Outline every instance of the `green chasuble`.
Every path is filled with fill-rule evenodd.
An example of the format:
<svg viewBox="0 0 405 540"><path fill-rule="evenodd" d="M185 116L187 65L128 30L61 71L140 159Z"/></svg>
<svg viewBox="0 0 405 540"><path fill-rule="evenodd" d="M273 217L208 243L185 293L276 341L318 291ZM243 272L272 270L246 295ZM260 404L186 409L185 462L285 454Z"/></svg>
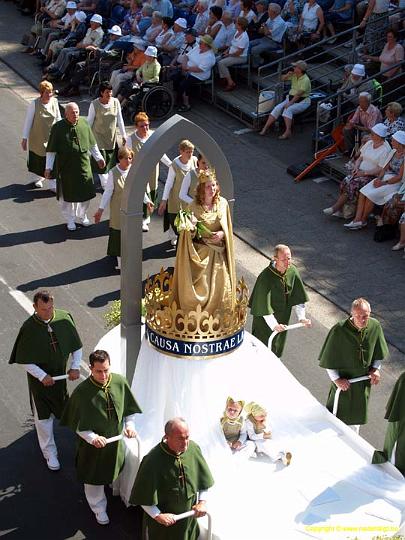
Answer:
<svg viewBox="0 0 405 540"><path fill-rule="evenodd" d="M124 418L141 411L125 378L118 374L112 373L108 382L104 385L99 384L91 377L79 384L73 392L66 405L59 424L67 426L76 432L90 430L101 436L108 438L120 435L124 428ZM95 485L102 485L109 484L117 478L123 467L125 458L125 444L122 440L108 444L103 448L96 448L77 435L78 443L76 457L76 464L78 479L83 483Z"/></svg>
<svg viewBox="0 0 405 540"><path fill-rule="evenodd" d="M12 351L9 363L28 364L35 364L51 376L62 375L66 374L67 361L70 354L82 347L81 341L76 329L72 316L64 310L56 309L51 320L47 323L38 318L35 314L28 318L21 327ZM30 399L34 401L39 419L49 419L51 412L59 419L67 398L66 380L57 381L53 386L46 387L36 378L27 373L30 395Z"/></svg>
<svg viewBox="0 0 405 540"><path fill-rule="evenodd" d="M373 458L372 463L377 464L383 463L391 459L394 451L394 462L397 469L405 476L405 372L400 376L395 385L387 404L385 419L389 422L386 433L383 451L375 451Z"/></svg>
<svg viewBox="0 0 405 540"><path fill-rule="evenodd" d="M380 323L376 319L370 318L365 329L358 330L349 318L334 325L328 334L319 356L319 365L324 368L337 370L341 378L349 379L367 375L374 361L383 360L388 354L388 349ZM349 425L359 425L367 423L367 411L370 388L370 381L362 381L351 385L349 390L340 392L337 414L338 418ZM332 382L330 389L326 407L332 412L335 393L337 386Z"/></svg>
<svg viewBox="0 0 405 540"><path fill-rule="evenodd" d="M97 144L95 138L85 118L79 117L78 122L74 125L64 119L58 122L52 126L47 147L47 152L56 152L56 157L54 169L56 171L57 187L57 192L58 198L62 195L65 202L80 202L87 201L95 197L95 191L91 167L89 149Z"/></svg>
<svg viewBox="0 0 405 540"><path fill-rule="evenodd" d="M156 505L162 513L168 513L179 514L190 510L197 501L197 493L206 490L212 486L214 482L211 473L198 445L191 440L185 452L179 455L175 455L164 442L157 445L143 458L131 493L130 502L135 505L151 506ZM150 540L197 540L200 532L196 518L184 519L169 527L161 525L145 513L145 518Z"/></svg>
<svg viewBox="0 0 405 540"><path fill-rule="evenodd" d="M261 272L256 281L249 303L253 317L252 330L252 334L267 346L269 338L272 332L265 320L263 316L274 314L278 323L288 325L291 314L292 306L302 304L308 301L308 297L305 291L304 285L297 268L292 264L283 275L276 270L272 262L270 265ZM272 344L272 351L280 358L283 352L286 340L286 332L282 332L275 337Z"/></svg>

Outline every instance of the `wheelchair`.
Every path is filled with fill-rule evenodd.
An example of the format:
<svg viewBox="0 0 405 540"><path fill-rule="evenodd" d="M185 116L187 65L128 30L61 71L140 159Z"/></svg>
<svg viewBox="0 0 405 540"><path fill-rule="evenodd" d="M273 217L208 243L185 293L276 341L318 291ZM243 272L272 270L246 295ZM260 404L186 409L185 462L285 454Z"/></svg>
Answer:
<svg viewBox="0 0 405 540"><path fill-rule="evenodd" d="M129 96L123 109L123 114L128 122L133 123L137 113L141 111L145 112L152 120L161 120L169 116L173 109L174 105L174 96L172 91L168 85L160 83L145 83L140 87L134 83L133 93Z"/></svg>

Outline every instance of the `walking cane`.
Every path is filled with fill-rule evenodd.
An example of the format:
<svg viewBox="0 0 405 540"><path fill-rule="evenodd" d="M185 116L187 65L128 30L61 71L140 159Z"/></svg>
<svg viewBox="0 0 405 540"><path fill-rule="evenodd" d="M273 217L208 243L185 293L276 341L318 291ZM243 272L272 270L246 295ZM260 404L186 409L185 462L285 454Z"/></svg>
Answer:
<svg viewBox="0 0 405 540"><path fill-rule="evenodd" d="M337 414L339 398L341 392L341 388L337 387L335 394L333 408L332 414L336 416ZM363 376L350 379L347 381L351 384L371 379L369 375L365 376Z"/></svg>
<svg viewBox="0 0 405 540"><path fill-rule="evenodd" d="M176 522L178 521L186 518L195 516L195 514L194 510L192 510L180 514L174 515L173 516ZM212 518L211 516L207 511L206 515L208 519L208 527L206 540L212 540Z"/></svg>
<svg viewBox="0 0 405 540"><path fill-rule="evenodd" d="M66 375L52 376L52 377L54 381L57 381L64 380L68 379L69 375L68 374L64 374ZM79 378L84 380L87 378L80 374Z"/></svg>
<svg viewBox="0 0 405 540"><path fill-rule="evenodd" d="M286 326L285 330L282 331L285 331L303 327L306 325L303 323L297 323L295 324L294 324ZM279 332L275 330L274 330L270 336L268 342L268 348L271 349L272 343L274 339Z"/></svg>

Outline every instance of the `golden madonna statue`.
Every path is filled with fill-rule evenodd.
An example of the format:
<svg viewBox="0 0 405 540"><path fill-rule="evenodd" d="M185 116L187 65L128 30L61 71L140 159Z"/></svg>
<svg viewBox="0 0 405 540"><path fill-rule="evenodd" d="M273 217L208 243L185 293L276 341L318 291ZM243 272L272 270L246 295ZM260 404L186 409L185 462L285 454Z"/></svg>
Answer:
<svg viewBox="0 0 405 540"><path fill-rule="evenodd" d="M199 173L194 201L190 204L186 219L191 226L178 227L179 235L174 275L173 276L171 301L175 301L178 307L185 312L194 311L199 303L202 309L213 315L219 310L233 310L235 305L236 285L236 280L232 223L228 203L220 194L220 187L213 170L204 170ZM176 220L185 222L183 218Z"/></svg>

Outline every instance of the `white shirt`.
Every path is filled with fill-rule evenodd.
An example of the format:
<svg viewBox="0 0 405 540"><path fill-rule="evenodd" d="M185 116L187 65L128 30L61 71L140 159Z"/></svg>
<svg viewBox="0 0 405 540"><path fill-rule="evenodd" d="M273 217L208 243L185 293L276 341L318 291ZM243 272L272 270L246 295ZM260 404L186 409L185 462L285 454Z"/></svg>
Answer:
<svg viewBox="0 0 405 540"><path fill-rule="evenodd" d="M247 57L247 53L249 45L249 38L247 32L242 32L239 36L237 31L236 31L232 40L230 50L229 48L229 53L232 54L236 52L240 49L244 49L239 57Z"/></svg>
<svg viewBox="0 0 405 540"><path fill-rule="evenodd" d="M120 102L116 100L118 106L117 119L117 123L121 136L125 139L127 138L126 133L124 122L123 120L121 107ZM87 121L91 128L95 119L95 111L93 102L91 102L88 113ZM105 104L98 102L103 108L108 109L112 103ZM111 99L117 99L113 98Z"/></svg>
<svg viewBox="0 0 405 540"><path fill-rule="evenodd" d="M199 72L192 72L191 75L200 80L208 80L211 76L211 71L216 62L215 56L212 50L209 50L204 52L200 52L199 45L196 45L187 55L188 59L187 66L190 67L197 67L203 71Z"/></svg>
<svg viewBox="0 0 405 540"><path fill-rule="evenodd" d="M188 195L188 193L191 183L191 175L189 171L184 178L179 193L179 199L189 204L193 201L193 198Z"/></svg>
<svg viewBox="0 0 405 540"><path fill-rule="evenodd" d="M209 16L209 12L207 8L203 13L199 13L197 14L193 28L198 34L204 34L205 30L208 25Z"/></svg>
<svg viewBox="0 0 405 540"><path fill-rule="evenodd" d="M306 318L306 311L305 304L299 304L294 306L294 308L298 321L300 321ZM269 315L267 315L263 316L267 325L269 326L272 331L273 331L275 327L279 324L277 320L273 314Z"/></svg>
<svg viewBox="0 0 405 540"><path fill-rule="evenodd" d="M29 103L26 114L23 130L23 139L28 139L31 128L34 120L35 112L35 99ZM57 114L53 123L53 124L61 120L60 112L58 107ZM45 109L49 110L51 103L51 101L44 105Z"/></svg>
<svg viewBox="0 0 405 540"><path fill-rule="evenodd" d="M164 194L163 192L162 200L167 201L169 197L172 188L174 184L176 174L173 166L170 166L169 169L164 189ZM195 168L196 166L196 158L194 157L187 163L185 164L181 162L179 157L177 157L172 161L186 173Z"/></svg>
<svg viewBox="0 0 405 540"><path fill-rule="evenodd" d="M148 136L145 138L140 138L134 131L128 138L126 146L130 149L134 148L133 147L133 138L137 139L139 141L144 144L150 137L153 133L152 129L151 131L150 129ZM165 166L170 167L172 162L169 157L165 154L161 157L160 162L164 164Z"/></svg>
<svg viewBox="0 0 405 540"><path fill-rule="evenodd" d="M315 31L318 25L319 20L318 18L317 11L320 6L316 3L311 6L307 3L305 3L303 9L302 14L303 26L303 30L309 32Z"/></svg>
<svg viewBox="0 0 405 540"><path fill-rule="evenodd" d="M87 443L92 444L93 440L95 440L99 435L94 432L95 431L89 430L85 430L87 431L77 431L77 434L87 442ZM135 414L138 414L136 413L133 414L128 416L124 418L125 429L130 429L135 430Z"/></svg>

